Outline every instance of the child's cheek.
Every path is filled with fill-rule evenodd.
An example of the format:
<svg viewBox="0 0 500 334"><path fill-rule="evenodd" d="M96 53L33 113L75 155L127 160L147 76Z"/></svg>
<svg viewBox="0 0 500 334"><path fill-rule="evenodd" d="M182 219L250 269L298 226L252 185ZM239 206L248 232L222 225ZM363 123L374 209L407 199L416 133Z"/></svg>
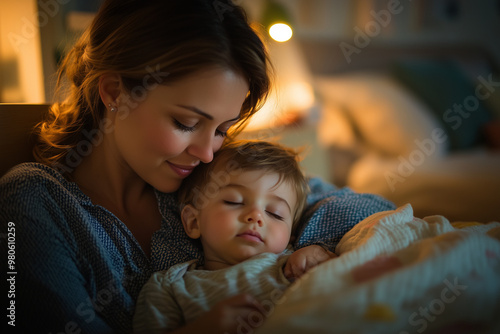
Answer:
<svg viewBox="0 0 500 334"><path fill-rule="evenodd" d="M275 238L273 238L272 243L268 246L270 247L270 251L274 253L279 253L283 251L287 246L289 242L289 233L284 233L283 231L275 232Z"/></svg>

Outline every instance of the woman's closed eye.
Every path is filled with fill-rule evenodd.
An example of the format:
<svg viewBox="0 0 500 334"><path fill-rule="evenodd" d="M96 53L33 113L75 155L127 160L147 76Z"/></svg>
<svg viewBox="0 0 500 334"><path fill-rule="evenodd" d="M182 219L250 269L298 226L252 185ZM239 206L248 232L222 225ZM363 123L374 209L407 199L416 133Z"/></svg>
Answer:
<svg viewBox="0 0 500 334"><path fill-rule="evenodd" d="M176 119L173 119L174 123L175 126L180 130L184 132L194 132L196 129L196 124L192 126L189 126L181 122ZM215 135L219 137L226 137L227 135L227 130L225 131L218 129L215 130Z"/></svg>
<svg viewBox="0 0 500 334"><path fill-rule="evenodd" d="M216 136L225 137L227 136L227 130L225 131L221 131L223 130L216 129Z"/></svg>
<svg viewBox="0 0 500 334"><path fill-rule="evenodd" d="M175 126L180 130L184 132L193 132L195 129L196 125L192 126L189 126L182 123L176 119L174 117L173 121Z"/></svg>

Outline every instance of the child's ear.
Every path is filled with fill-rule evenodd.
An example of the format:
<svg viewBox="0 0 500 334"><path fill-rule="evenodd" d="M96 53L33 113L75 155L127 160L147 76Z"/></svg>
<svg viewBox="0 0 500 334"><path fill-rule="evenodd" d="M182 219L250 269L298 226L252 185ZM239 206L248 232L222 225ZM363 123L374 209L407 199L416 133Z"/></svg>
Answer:
<svg viewBox="0 0 500 334"><path fill-rule="evenodd" d="M198 210L193 207L192 205L188 204L182 209L181 214L181 218L183 225L185 231L188 236L194 239L200 238L201 234L198 218Z"/></svg>

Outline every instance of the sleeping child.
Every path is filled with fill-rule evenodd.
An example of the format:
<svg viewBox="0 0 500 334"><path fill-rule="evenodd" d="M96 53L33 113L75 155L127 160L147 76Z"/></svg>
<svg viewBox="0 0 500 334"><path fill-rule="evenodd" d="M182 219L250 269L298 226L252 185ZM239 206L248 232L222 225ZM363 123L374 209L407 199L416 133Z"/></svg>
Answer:
<svg viewBox="0 0 500 334"><path fill-rule="evenodd" d="M184 182L179 191L183 227L189 237L199 240L204 252L204 262L194 260L173 266L169 270L155 273L144 286L138 298L134 322L134 333L197 332L229 333L246 332L261 325L270 314L283 292L293 281L318 264L336 255L316 244L292 252L287 248L293 231L305 206L308 187L306 179L300 169L297 155L293 150L271 143L259 141L238 141L227 144L217 152L212 163L198 166Z"/></svg>

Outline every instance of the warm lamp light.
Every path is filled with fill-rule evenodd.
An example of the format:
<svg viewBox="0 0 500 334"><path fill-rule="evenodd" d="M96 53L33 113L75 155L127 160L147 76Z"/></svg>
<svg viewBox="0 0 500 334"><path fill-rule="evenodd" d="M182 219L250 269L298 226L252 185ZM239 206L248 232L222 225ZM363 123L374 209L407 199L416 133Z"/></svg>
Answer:
<svg viewBox="0 0 500 334"><path fill-rule="evenodd" d="M273 88L268 99L262 109L253 116L246 129L250 131L275 128L285 124L290 124L302 122L306 123L314 119L313 109L315 105L315 100L312 76L307 63L296 41L293 39L285 43L280 43L273 40L268 40L267 44L270 57L273 64L275 74Z"/></svg>
<svg viewBox="0 0 500 334"><path fill-rule="evenodd" d="M279 42L284 42L290 39L293 35L292 26L290 22L291 21L286 8L281 4L273 0L266 0L265 5L262 16L261 21L265 28L273 39Z"/></svg>
<svg viewBox="0 0 500 334"><path fill-rule="evenodd" d="M282 127L307 123L314 120L315 99L311 72L296 40L291 38L293 34L287 8L283 5L284 1L264 0L260 11L259 24L255 24L255 29L262 33L268 33L272 38L264 38L274 70L273 87L267 100L262 109L252 117L246 128L248 132L273 129L273 131Z"/></svg>
<svg viewBox="0 0 500 334"><path fill-rule="evenodd" d="M272 25L269 29L269 35L275 40L279 42L283 42L287 41L292 37L293 33L292 29L288 24L284 23L277 23Z"/></svg>

